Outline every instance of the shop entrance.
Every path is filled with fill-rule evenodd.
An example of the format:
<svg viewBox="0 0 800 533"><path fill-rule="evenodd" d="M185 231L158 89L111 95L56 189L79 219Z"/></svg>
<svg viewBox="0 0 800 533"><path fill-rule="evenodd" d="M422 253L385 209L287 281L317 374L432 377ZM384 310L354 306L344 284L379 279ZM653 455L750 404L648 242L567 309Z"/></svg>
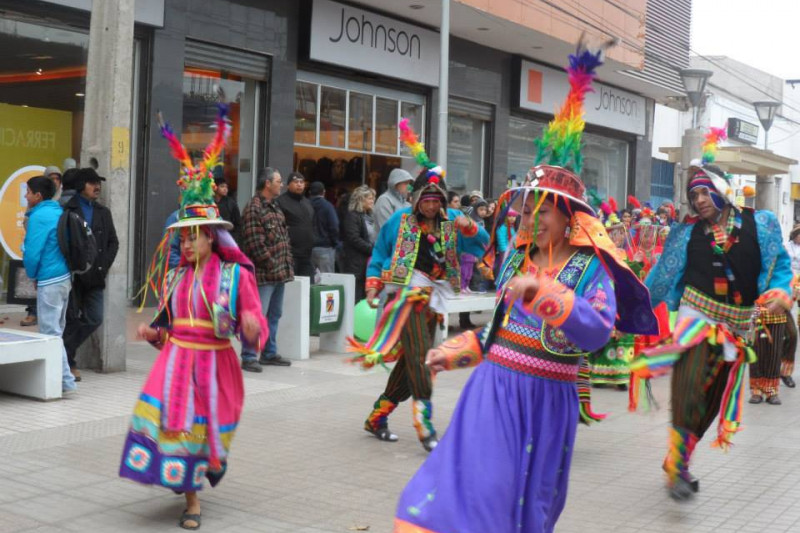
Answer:
<svg viewBox="0 0 800 533"><path fill-rule="evenodd" d="M187 41L183 85L183 122L181 140L191 155L198 158L202 156L202 151L215 135L218 103L226 103L229 108L228 118L232 128L230 139L221 157L223 165L215 170L216 177L224 177L229 185L229 195L236 199L242 209L255 192L255 179L259 169L265 164L266 144L267 89L270 57L263 55L226 48L195 41Z"/></svg>

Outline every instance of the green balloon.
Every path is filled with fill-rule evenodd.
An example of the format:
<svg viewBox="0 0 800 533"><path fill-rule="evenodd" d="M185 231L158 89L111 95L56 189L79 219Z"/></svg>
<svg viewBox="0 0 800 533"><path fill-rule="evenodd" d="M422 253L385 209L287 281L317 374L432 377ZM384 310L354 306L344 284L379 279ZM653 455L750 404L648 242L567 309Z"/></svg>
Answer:
<svg viewBox="0 0 800 533"><path fill-rule="evenodd" d="M377 318L377 310L370 307L365 298L356 304L354 311L354 335L356 339L362 342L366 342L371 336L375 329Z"/></svg>

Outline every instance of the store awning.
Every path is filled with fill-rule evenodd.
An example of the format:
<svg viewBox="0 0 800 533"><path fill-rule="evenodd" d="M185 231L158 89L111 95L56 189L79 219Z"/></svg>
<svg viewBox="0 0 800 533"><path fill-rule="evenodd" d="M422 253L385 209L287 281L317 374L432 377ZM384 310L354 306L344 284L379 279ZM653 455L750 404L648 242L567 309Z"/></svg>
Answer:
<svg viewBox="0 0 800 533"><path fill-rule="evenodd" d="M748 146L728 146L719 148L714 164L718 166L724 171L732 174L745 175L771 176L775 175L788 174L790 166L798 164L797 160L780 156L770 151ZM658 150L662 153L667 154L670 162L676 163L682 161L682 147L668 147Z"/></svg>

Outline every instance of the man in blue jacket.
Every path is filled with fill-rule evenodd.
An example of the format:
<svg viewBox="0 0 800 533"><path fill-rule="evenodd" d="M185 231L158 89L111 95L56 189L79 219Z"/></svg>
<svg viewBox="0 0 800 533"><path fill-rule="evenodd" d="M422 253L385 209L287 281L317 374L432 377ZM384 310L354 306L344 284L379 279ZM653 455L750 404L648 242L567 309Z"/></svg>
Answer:
<svg viewBox="0 0 800 533"><path fill-rule="evenodd" d="M65 326L67 306L71 287L70 271L58 244L57 229L62 210L58 203L52 199L55 193L55 184L43 175L28 179L26 197L28 205L29 215L24 243L23 261L28 277L37 282L37 313L40 333L61 337ZM70 371L66 352L62 345L62 389L64 393L74 392L77 388L74 377Z"/></svg>
<svg viewBox="0 0 800 533"><path fill-rule="evenodd" d="M334 207L324 196L325 190L323 183L317 181L312 183L309 189L310 201L314 209L313 223L314 237L314 246L312 250L312 264L322 273L331 273L335 271L336 249L340 246L339 225L339 220Z"/></svg>

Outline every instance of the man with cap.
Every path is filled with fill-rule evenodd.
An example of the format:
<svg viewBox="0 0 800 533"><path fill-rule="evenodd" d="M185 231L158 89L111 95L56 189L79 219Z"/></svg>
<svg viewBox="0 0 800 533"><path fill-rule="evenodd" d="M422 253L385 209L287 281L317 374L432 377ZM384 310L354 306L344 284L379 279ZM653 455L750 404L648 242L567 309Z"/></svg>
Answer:
<svg viewBox="0 0 800 533"><path fill-rule="evenodd" d="M76 368L76 353L78 349L102 323L104 311L103 296L106 278L118 252L119 244L111 212L108 208L98 202L104 177L100 177L93 168L84 168L77 171L74 180L76 193L64 206L64 210L74 212L83 218L92 230L97 246L97 258L89 271L74 277L67 314L67 320L63 335L63 339L69 362L77 381L80 381L80 373Z"/></svg>
<svg viewBox="0 0 800 533"><path fill-rule="evenodd" d="M312 262L314 266L321 273L331 273L335 271L336 250L340 243L339 234L339 219L334 207L324 196L325 188L322 182L316 181L309 186L310 201L314 209L313 223L314 233L314 246L312 250Z"/></svg>
<svg viewBox="0 0 800 533"><path fill-rule="evenodd" d="M229 186L227 180L223 177L216 177L214 181L216 188L214 194L214 198L219 210L222 219L231 223L234 227L230 232L237 244L241 242L242 221L239 207L235 200L229 196Z"/></svg>
<svg viewBox="0 0 800 533"><path fill-rule="evenodd" d="M790 260L782 245L780 225L773 213L737 207L728 176L712 163L717 140L724 138L724 130L713 127L704 144L704 158L700 166L694 165L689 176L687 194L690 208L697 216L687 216L682 223L674 225L663 247L663 254L646 279L653 306L665 301L669 309L678 312L671 345L649 350L632 364L632 371L639 377L661 374L672 363L672 425L670 429L669 448L663 466L667 474L670 494L675 500L685 500L699 490L699 482L689 473L689 463L696 445L716 418L719 423L713 444L724 449L729 447L733 434L740 429L746 364L754 362L753 339L758 336L755 323L760 311L776 316L791 306L789 285L791 278Z"/></svg>
<svg viewBox="0 0 800 533"><path fill-rule="evenodd" d="M414 180L410 173L405 170L397 167L390 172L388 180L388 187L386 191L377 198L373 210L373 215L376 226L378 230L395 212L409 206L408 198L410 185Z"/></svg>
<svg viewBox="0 0 800 533"><path fill-rule="evenodd" d="M288 227L294 265L294 275L299 276L310 277L313 284L314 270L312 262L312 250L314 245L313 226L314 209L310 201L304 196L305 180L304 176L298 172L292 172L287 177L287 190L276 199L277 204L283 213Z"/></svg>

